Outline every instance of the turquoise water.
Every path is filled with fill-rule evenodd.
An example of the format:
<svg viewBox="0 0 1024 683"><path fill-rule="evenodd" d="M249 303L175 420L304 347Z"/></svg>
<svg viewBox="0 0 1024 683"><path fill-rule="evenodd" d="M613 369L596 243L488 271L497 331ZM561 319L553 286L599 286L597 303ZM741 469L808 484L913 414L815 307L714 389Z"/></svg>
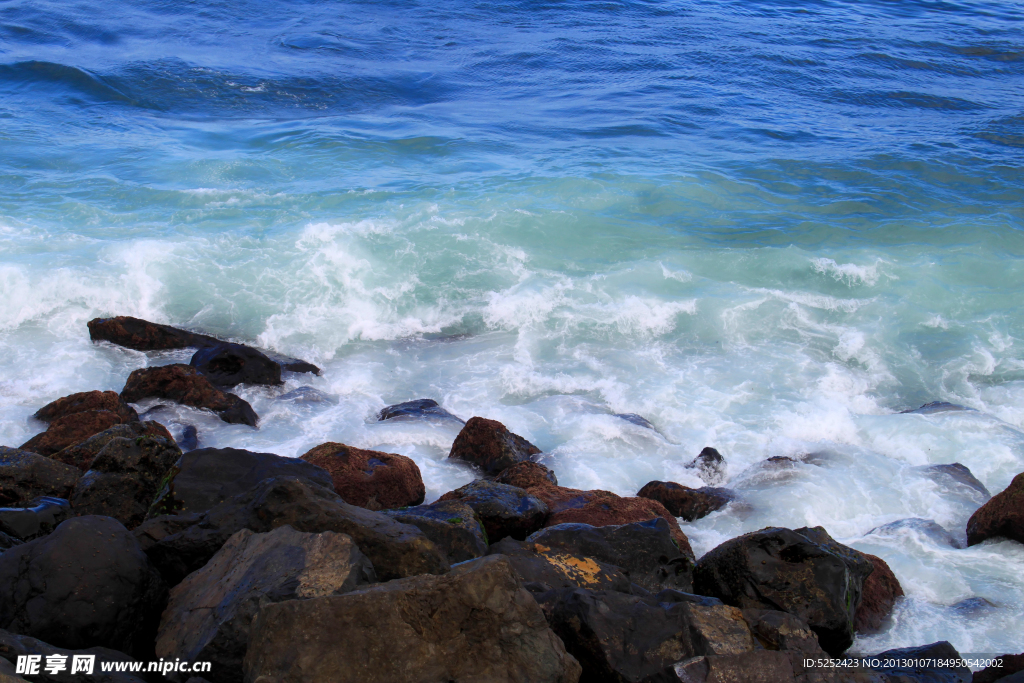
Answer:
<svg viewBox="0 0 1024 683"><path fill-rule="evenodd" d="M922 476L921 465L962 462L995 494L1024 468L1024 209L1024 4L966 2L720 2L318 3L10 2L0 5L0 441L16 447L41 428L28 417L43 403L76 390L120 389L132 368L189 359L187 353L144 354L89 342L85 322L96 316L130 314L272 348L323 365L323 377L291 376L283 389L241 389L263 419L258 431L184 409L159 416L175 431L195 423L205 446L233 445L296 456L326 439L407 454L420 464L431 500L473 477L444 459L456 432L446 425L374 423L373 413L389 403L432 396L455 414L497 418L538 445L564 485L632 494L652 478L702 485L685 465L707 444L720 449L744 502L684 527L699 554L729 537L768 525L823 525L838 539L886 558L908 591L889 629L854 645L862 653L947 639L962 652L1024 652L1024 547L1007 540L958 551L915 532L868 533L883 524L910 517L931 518L959 536L980 499ZM337 402L309 405L277 399L301 385L315 386ZM974 409L926 415L898 413L937 399ZM778 472L761 463L776 454L805 460ZM954 604L983 597L995 606L969 615ZM636 427L614 413L645 415L658 431Z"/></svg>

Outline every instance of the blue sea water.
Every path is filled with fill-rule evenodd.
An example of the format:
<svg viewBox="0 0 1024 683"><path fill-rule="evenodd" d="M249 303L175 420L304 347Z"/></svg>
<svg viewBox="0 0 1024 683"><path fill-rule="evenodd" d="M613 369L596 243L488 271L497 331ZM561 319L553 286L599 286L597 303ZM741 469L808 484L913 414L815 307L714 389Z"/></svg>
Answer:
<svg viewBox="0 0 1024 683"><path fill-rule="evenodd" d="M907 591L886 631L856 642L860 653L949 639L961 652L1024 652L1024 547L1009 540L956 550L911 526L875 530L906 517L932 519L958 536L982 500L976 492L924 474L925 465L961 462L995 494L1024 468L1024 4L1019 2L867 1L751 1L287 2L145 1L122 3L0 1L0 443L15 447L43 428L29 417L42 404L73 391L120 388L134 367L188 360L188 353L146 354L89 342L86 320L121 313L183 326L306 358L324 366L324 376L292 375L282 389L241 388L263 419L257 431L183 408L162 416L174 433L196 424L203 445L233 445L293 456L327 440L411 455L421 466L431 500L473 476L444 459L457 431L449 425L374 422L374 413L388 403L431 396L457 415L496 418L541 447L562 484L632 494L653 478L703 485L686 464L706 445L720 449L741 502L684 527L699 554L740 533L768 526L823 525L835 538L886 559ZM278 398L305 384L333 397L317 405ZM914 415L899 412L938 399L971 409ZM615 413L641 413L657 430L623 421ZM978 596L993 606L972 612L958 603ZM782 469L763 462L781 454L797 461Z"/></svg>

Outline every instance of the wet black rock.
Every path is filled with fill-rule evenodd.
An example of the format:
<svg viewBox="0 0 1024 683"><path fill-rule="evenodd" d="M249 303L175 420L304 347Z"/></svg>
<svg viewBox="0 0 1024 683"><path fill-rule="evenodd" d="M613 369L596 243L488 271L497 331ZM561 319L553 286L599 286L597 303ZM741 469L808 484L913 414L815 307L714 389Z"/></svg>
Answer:
<svg viewBox="0 0 1024 683"><path fill-rule="evenodd" d="M548 507L543 501L520 488L485 480L477 480L445 495L439 500L459 500L472 508L484 526L490 544L508 536L521 540L542 527L549 514Z"/></svg>
<svg viewBox="0 0 1024 683"><path fill-rule="evenodd" d="M0 508L0 532L14 538L24 541L28 541L50 533L62 522L71 516L71 508L69 502L65 499L44 496L31 501L28 506L16 508Z"/></svg>
<svg viewBox="0 0 1024 683"><path fill-rule="evenodd" d="M178 442L178 445L183 452L189 452L197 449L199 444L198 431L194 425L185 425L181 438Z"/></svg>
<svg viewBox="0 0 1024 683"><path fill-rule="evenodd" d="M717 450L711 447L705 447L691 463L687 467L692 469L696 469L699 477L709 486L713 486L722 482L725 478L725 459Z"/></svg>
<svg viewBox="0 0 1024 683"><path fill-rule="evenodd" d="M419 506L384 511L385 514L399 522L416 526L443 551L451 565L483 556L487 551L487 538L483 527L472 508L463 501L447 500Z"/></svg>
<svg viewBox="0 0 1024 683"><path fill-rule="evenodd" d="M463 424L466 422L444 409L434 399L418 399L384 407L378 414L378 421L392 420L435 419L453 420Z"/></svg>
<svg viewBox="0 0 1024 683"><path fill-rule="evenodd" d="M217 345L199 349L192 357L189 364L194 367L217 387L233 387L239 384L281 385L281 366L258 350L238 344L223 343Z"/></svg>

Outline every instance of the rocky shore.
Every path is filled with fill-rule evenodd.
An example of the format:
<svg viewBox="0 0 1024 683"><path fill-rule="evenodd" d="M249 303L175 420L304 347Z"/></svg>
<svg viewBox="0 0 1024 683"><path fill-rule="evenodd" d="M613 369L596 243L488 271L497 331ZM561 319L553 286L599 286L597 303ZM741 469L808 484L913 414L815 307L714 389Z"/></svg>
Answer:
<svg viewBox="0 0 1024 683"><path fill-rule="evenodd" d="M1024 680L1024 656L1006 656L1003 669L974 672L964 666L892 665L892 660L955 660L959 655L947 641L878 654L879 666L829 667L818 663L845 656L856 634L882 630L904 589L883 559L840 544L823 528L768 528L733 538L697 559L679 520L692 521L731 504L737 496L723 484L722 454L708 446L689 464L707 485L699 489L653 480L633 496L559 486L557 473L537 462L540 450L499 422L475 415L464 422L429 398L388 406L377 419L445 419L463 424L448 456L477 471L478 478L428 504L417 463L407 457L329 441L296 458L229 448L199 448L194 428L177 443L161 423L141 418L133 403L153 397L213 412L226 422L257 427L260 419L250 404L228 390L240 384L280 385L282 371L320 374L310 363L135 318L91 320L91 338L139 350L196 348L190 363L136 369L121 392L92 391L56 398L33 415L46 429L18 447L0 447L0 666L0 681L171 681L178 683L508 682L751 683L817 682L928 683ZM86 653L103 662L175 660L212 663L202 678L181 674L18 674L14 666L19 655L67 656ZM965 530L968 545L1005 537L1024 544L1024 473L975 512Z"/></svg>

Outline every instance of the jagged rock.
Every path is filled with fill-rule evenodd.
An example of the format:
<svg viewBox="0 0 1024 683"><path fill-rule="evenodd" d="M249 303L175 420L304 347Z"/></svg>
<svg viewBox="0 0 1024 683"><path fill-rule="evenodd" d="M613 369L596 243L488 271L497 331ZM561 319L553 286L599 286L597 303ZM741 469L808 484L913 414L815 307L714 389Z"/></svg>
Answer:
<svg viewBox="0 0 1024 683"><path fill-rule="evenodd" d="M971 683L973 675L968 666L951 668L941 667L897 667L876 669L894 683L917 683ZM929 645L888 650L873 656L872 659L918 662L933 660L961 660L960 654L948 641L940 641Z"/></svg>
<svg viewBox="0 0 1024 683"><path fill-rule="evenodd" d="M1021 677L1018 672L1024 672L1024 653L1019 654L1004 654L999 657L1001 666L991 666L974 673L972 683L994 683L998 681L1002 683L1020 683ZM1016 679L1010 678L1013 674L1018 674Z"/></svg>
<svg viewBox="0 0 1024 683"><path fill-rule="evenodd" d="M524 489L484 480L477 480L456 490L443 495L440 500L459 500L472 508L485 528L489 542L493 543L507 536L520 540L542 527L548 515L548 508L541 500L527 493Z"/></svg>
<svg viewBox="0 0 1024 683"><path fill-rule="evenodd" d="M922 534L938 544L954 548L961 549L966 546L963 542L955 537L947 530L931 519L909 518L888 523L871 530L867 533L885 537L899 536L905 529Z"/></svg>
<svg viewBox="0 0 1024 683"><path fill-rule="evenodd" d="M158 437L138 437L134 439L118 438L110 440L95 457L89 470L77 482L70 501L76 515L105 515L116 519L131 530L143 522L160 487L176 462L182 455L174 441Z"/></svg>
<svg viewBox="0 0 1024 683"><path fill-rule="evenodd" d="M203 566L234 533L245 528L261 534L286 524L301 532L315 533L332 531L349 535L373 564L378 578L383 581L428 573L444 573L450 568L441 551L416 527L400 523L383 514L346 504L337 494L306 479L281 476L262 481L249 491L222 502L200 516L197 522L179 531L163 536L145 550L171 586L176 585L187 575ZM160 533L159 517L139 528L143 534Z"/></svg>
<svg viewBox="0 0 1024 683"><path fill-rule="evenodd" d="M182 432L182 436L178 443L179 448L184 452L192 451L197 449L199 445L198 434L197 428L193 425L185 425Z"/></svg>
<svg viewBox="0 0 1024 683"><path fill-rule="evenodd" d="M650 421L640 415L633 413L624 413L620 414L615 414L615 417L622 419L635 425L657 431L656 429Z"/></svg>
<svg viewBox="0 0 1024 683"><path fill-rule="evenodd" d="M401 455L361 449L334 442L329 442L320 445L303 454L300 459L322 468L330 474L334 489L347 503L373 510L388 509L420 505L424 501L425 489L419 468L412 459Z"/></svg>
<svg viewBox="0 0 1024 683"><path fill-rule="evenodd" d="M281 375L281 366L256 349L238 344L222 343L217 345L200 348L192 357L189 364L218 387L233 387L239 384L255 384L276 386L282 384Z"/></svg>
<svg viewBox="0 0 1024 683"><path fill-rule="evenodd" d="M523 583L534 593L564 588L585 588L597 590L608 590L632 593L631 580L616 567L583 555L537 543L529 543L506 538L488 548L488 555L503 555L507 558Z"/></svg>
<svg viewBox="0 0 1024 683"><path fill-rule="evenodd" d="M747 609L742 612L757 642L766 650L800 652L824 657L825 655L818 642L817 636L804 621L792 614L775 610Z"/></svg>
<svg viewBox="0 0 1024 683"><path fill-rule="evenodd" d="M821 529L801 530L818 539L822 533L828 541L818 542L796 531L782 528L768 528L732 539L712 550L698 561L694 573L694 592L719 598L727 604L744 609L770 609L791 613L806 621L815 632L823 649L836 657L853 643L853 622L863 583L873 566L863 555L832 540Z"/></svg>
<svg viewBox="0 0 1024 683"><path fill-rule="evenodd" d="M208 409L216 413L224 421L231 424L244 424L255 427L259 418L248 403L236 395L219 390L193 367L182 364L137 369L131 373L120 396L127 402L137 402L146 398L165 398L187 406Z"/></svg>
<svg viewBox="0 0 1024 683"><path fill-rule="evenodd" d="M15 634L0 628L0 657L15 663L19 656L40 656L39 674L30 674L30 679L14 678L4 679L0 676L0 683L30 680L34 683L144 683L144 679L125 672L102 672L102 663L136 662L135 659L123 653L104 647L93 647L82 649L66 649L56 647L33 637ZM75 655L82 656L94 655L95 661L92 675L82 672L70 674ZM48 656L57 656L65 658L66 670L55 674L48 674L45 667Z"/></svg>
<svg viewBox="0 0 1024 683"><path fill-rule="evenodd" d="M28 541L50 533L62 522L71 516L71 509L68 501L64 499L43 496L31 501L28 506L17 508L0 508L0 533L22 541Z"/></svg>
<svg viewBox="0 0 1024 683"><path fill-rule="evenodd" d="M481 469L486 475L494 475L519 462L531 460L541 451L524 438L511 432L500 422L473 416L465 425L456 438L450 451L449 459L467 462Z"/></svg>
<svg viewBox="0 0 1024 683"><path fill-rule="evenodd" d="M418 399L384 407L378 414L378 421L393 420L433 419L452 420L465 425L465 421L444 409L433 399Z"/></svg>
<svg viewBox="0 0 1024 683"><path fill-rule="evenodd" d="M257 534L247 529L236 532L205 566L189 575L171 591L167 607L162 616L156 643L156 655L162 658L212 662L209 678L215 683L242 683L242 658L247 647L252 619L263 604L285 600L314 598L345 593L376 581L372 565L347 535L329 532L315 534L298 532L288 526L281 526L268 533Z"/></svg>
<svg viewBox="0 0 1024 683"><path fill-rule="evenodd" d="M116 438L125 438L132 439L144 436L162 437L169 442L173 442L173 438L164 426L157 422L151 421L134 421L126 423L115 425L90 437L84 441L65 448L51 455L52 459L77 467L84 472L90 469L92 462L98 453L112 440Z"/></svg>
<svg viewBox="0 0 1024 683"><path fill-rule="evenodd" d="M441 549L450 564L454 564L483 556L487 551L487 537L480 521L476 518L474 510L462 501L448 500L430 504L394 510L388 510L384 513L399 522L416 526Z"/></svg>
<svg viewBox="0 0 1024 683"><path fill-rule="evenodd" d="M154 500L152 516L175 512L205 512L221 502L248 491L265 479L281 476L293 476L306 479L333 491L331 475L322 468L299 459L232 448L206 448L194 450L182 455Z"/></svg>
<svg viewBox="0 0 1024 683"><path fill-rule="evenodd" d="M855 631L866 634L877 632L891 613L897 598L903 596L904 592L898 580L887 564L877 556L865 554L872 563L874 568L870 575L864 580L863 584L860 604L856 608L854 623Z"/></svg>
<svg viewBox="0 0 1024 683"><path fill-rule="evenodd" d="M115 391L92 391L75 393L56 400L39 409L33 416L37 419L48 423L59 418L76 413L90 411L109 411L118 415L124 423L139 420L137 412L124 401L120 397Z"/></svg>
<svg viewBox="0 0 1024 683"><path fill-rule="evenodd" d="M266 604L256 617L244 666L246 680L270 683L387 683L410 680L429 681L486 681L490 683L577 683L581 669L548 627L537 604L521 586L506 558L488 557L461 564L446 576L418 576L335 596Z"/></svg>
<svg viewBox="0 0 1024 683"><path fill-rule="evenodd" d="M718 484L725 480L725 461L723 456L715 449L711 447L705 447L691 463L687 467L692 469L696 469L699 477L707 484L711 486Z"/></svg>
<svg viewBox="0 0 1024 683"><path fill-rule="evenodd" d="M47 496L68 499L81 473L79 469L36 453L0 446L0 505L9 506L22 506L41 496Z"/></svg>
<svg viewBox="0 0 1024 683"><path fill-rule="evenodd" d="M555 473L544 465L530 461L524 461L515 464L503 470L491 479L496 482L525 489L535 486L548 484L548 483L557 485L557 479Z"/></svg>
<svg viewBox="0 0 1024 683"><path fill-rule="evenodd" d="M70 519L62 523L50 534L11 549L0 555L0 628L41 639L60 647L75 649L99 646L113 648L141 658L150 657L157 623L166 600L166 586L133 537L120 523L109 517L85 516Z"/></svg>
<svg viewBox="0 0 1024 683"><path fill-rule="evenodd" d="M107 341L128 348L141 351L177 349L193 347L198 348L222 343L215 338L128 316L118 316L111 318L96 318L87 323L92 341Z"/></svg>
<svg viewBox="0 0 1024 683"><path fill-rule="evenodd" d="M672 482L652 481L645 485L636 495L658 501L672 514L677 517L681 517L688 521L699 519L723 507L736 497L730 490L722 488L706 487L695 489Z"/></svg>
<svg viewBox="0 0 1024 683"><path fill-rule="evenodd" d="M168 537L179 533L200 522L203 518L202 513L182 513L180 514L170 514L158 516L147 520L133 530L134 535L142 550L148 554L150 549L159 542ZM174 582L180 581L181 577L177 577Z"/></svg>
<svg viewBox="0 0 1024 683"><path fill-rule="evenodd" d="M993 497L973 514L967 523L967 534L968 546L976 545L990 538L1005 538L1024 543L1024 472L1015 476L1006 489Z"/></svg>
<svg viewBox="0 0 1024 683"><path fill-rule="evenodd" d="M676 589L686 592L692 591L693 560L678 549L672 537L671 529L665 520L659 517L641 522L597 527L585 524L562 524L541 529L528 537L526 541L578 554L621 568L631 581L647 590L655 593L664 589Z"/></svg>
<svg viewBox="0 0 1024 683"><path fill-rule="evenodd" d="M104 410L91 410L64 415L53 420L45 431L36 435L20 446L21 449L49 456L68 447L79 443L115 425L127 422L115 412Z"/></svg>

